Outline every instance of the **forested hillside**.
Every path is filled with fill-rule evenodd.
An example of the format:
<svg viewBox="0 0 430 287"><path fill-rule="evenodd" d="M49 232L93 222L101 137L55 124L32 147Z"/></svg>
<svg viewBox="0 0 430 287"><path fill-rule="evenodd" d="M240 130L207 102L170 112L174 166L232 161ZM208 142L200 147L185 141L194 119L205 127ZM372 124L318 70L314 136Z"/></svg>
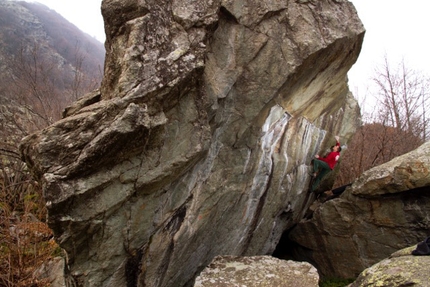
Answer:
<svg viewBox="0 0 430 287"><path fill-rule="evenodd" d="M52 233L46 224L46 213L40 185L33 181L25 165L20 158L18 148L22 138L60 119L64 108L81 96L99 87L102 78L105 53L104 46L94 38L84 33L56 12L41 4L18 1L0 0L0 286L47 286L44 282L38 281L34 276L33 271L54 254L60 252L52 238Z"/></svg>
<svg viewBox="0 0 430 287"><path fill-rule="evenodd" d="M7 137L2 140L3 146L6 142L14 146L17 139L33 131L48 125L61 117L61 111L66 106L87 92L99 87L101 81L105 54L103 45L94 38L84 33L57 13L42 4L34 3L0 0L0 89L2 113L2 135Z"/></svg>

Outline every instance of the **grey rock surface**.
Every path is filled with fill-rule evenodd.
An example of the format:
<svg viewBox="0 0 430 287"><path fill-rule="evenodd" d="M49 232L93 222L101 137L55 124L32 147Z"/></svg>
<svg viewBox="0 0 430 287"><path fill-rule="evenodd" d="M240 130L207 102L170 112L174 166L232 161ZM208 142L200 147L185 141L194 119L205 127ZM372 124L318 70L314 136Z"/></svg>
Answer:
<svg viewBox="0 0 430 287"><path fill-rule="evenodd" d="M199 275L196 279L194 287L220 287L218 286L231 287L239 286L254 287L293 286L298 287L318 287L319 277L317 270L311 264L304 262L297 262L289 260L282 260L268 256L237 257L233 256L217 256Z"/></svg>
<svg viewBox="0 0 430 287"><path fill-rule="evenodd" d="M33 272L33 276L39 280L44 280L49 286L60 287L66 287L67 285L64 274L65 264L65 259L60 257L55 257L46 262Z"/></svg>

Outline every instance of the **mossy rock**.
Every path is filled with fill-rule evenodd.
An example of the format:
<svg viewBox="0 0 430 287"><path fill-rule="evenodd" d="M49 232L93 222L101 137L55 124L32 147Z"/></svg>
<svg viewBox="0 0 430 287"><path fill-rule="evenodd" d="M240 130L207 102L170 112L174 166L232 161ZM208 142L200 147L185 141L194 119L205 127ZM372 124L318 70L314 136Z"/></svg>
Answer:
<svg viewBox="0 0 430 287"><path fill-rule="evenodd" d="M416 246L412 246L393 253L390 257L368 268L361 273L355 282L350 285L350 287L371 286L415 286L413 287L427 286L430 281L430 274L428 271L428 266L430 266L430 256L415 256L410 253L416 248Z"/></svg>

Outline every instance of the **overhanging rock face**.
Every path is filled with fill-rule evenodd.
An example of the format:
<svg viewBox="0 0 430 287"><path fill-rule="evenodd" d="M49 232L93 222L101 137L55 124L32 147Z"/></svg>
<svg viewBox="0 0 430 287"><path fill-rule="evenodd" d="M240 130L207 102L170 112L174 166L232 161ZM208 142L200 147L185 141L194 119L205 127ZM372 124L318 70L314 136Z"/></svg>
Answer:
<svg viewBox="0 0 430 287"><path fill-rule="evenodd" d="M179 0L135 1L104 0L102 4L107 36L105 74L100 93L90 94L68 110L64 119L23 141L21 148L23 156L35 174L43 181L49 210L49 221L58 241L69 254L70 275L78 286L183 286L192 282L195 275L217 255L259 255L272 253L283 231L300 220L309 203L307 166L315 153L331 144L336 133L346 141L360 122L359 107L348 91L346 74L359 55L364 29L352 4L347 1L200 1Z"/></svg>

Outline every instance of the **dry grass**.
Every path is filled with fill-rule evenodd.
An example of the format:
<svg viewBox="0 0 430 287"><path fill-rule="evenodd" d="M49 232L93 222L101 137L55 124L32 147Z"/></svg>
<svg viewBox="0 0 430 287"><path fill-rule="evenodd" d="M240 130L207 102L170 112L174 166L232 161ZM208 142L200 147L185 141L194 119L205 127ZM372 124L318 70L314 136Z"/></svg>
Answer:
<svg viewBox="0 0 430 287"><path fill-rule="evenodd" d="M42 195L41 187L35 182L31 178L23 163L14 160L7 162L4 159L0 166L0 286L10 287L21 286L32 286L37 287L46 286L50 286L48 280L41 280L35 277L33 273L37 269L47 260L60 253L60 249L53 239L53 235L46 223L46 210Z"/></svg>

